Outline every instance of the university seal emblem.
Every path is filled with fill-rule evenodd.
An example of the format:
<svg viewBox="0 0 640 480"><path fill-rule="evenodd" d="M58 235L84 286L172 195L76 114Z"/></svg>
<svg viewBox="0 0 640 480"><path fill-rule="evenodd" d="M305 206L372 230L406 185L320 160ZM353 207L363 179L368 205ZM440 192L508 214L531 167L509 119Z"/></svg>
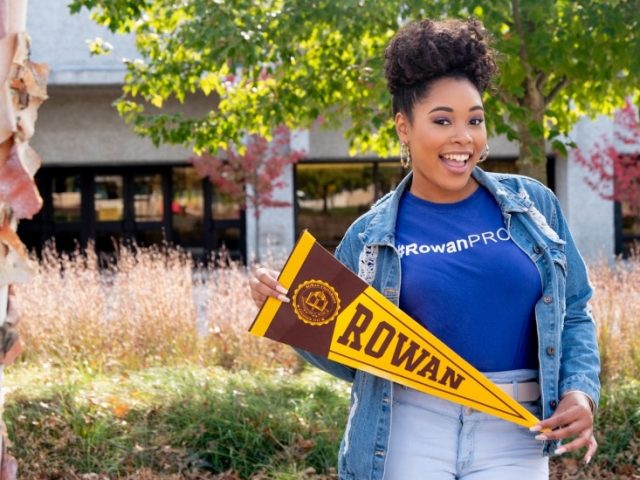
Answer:
<svg viewBox="0 0 640 480"><path fill-rule="evenodd" d="M325 325L336 319L340 309L340 300L337 292L332 286L325 282L318 280L309 280L300 284L296 289L292 298L292 305L297 317L305 323L316 326Z"/></svg>

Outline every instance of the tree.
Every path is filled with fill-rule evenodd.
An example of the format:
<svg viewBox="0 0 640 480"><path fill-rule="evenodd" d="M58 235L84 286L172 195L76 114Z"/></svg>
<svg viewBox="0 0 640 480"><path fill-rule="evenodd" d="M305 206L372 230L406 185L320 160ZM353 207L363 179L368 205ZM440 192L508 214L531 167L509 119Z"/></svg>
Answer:
<svg viewBox="0 0 640 480"><path fill-rule="evenodd" d="M32 63L29 57L29 39L26 33L26 22L27 0L0 3L0 397L2 397L2 371L5 365L12 363L21 352L22 346L16 327L19 316L12 300L12 284L27 281L31 272L31 267L27 251L16 232L19 219L32 217L41 207L41 199L32 177L40 165L40 158L29 145L29 139L33 136L37 110L46 97L46 83L48 69L45 65ZM17 477L17 461L6 452L7 435L2 418L2 406L0 403L0 479L13 480Z"/></svg>
<svg viewBox="0 0 640 480"><path fill-rule="evenodd" d="M472 14L482 20L495 39L501 71L496 94L486 96L490 132L505 133L520 144L520 162L527 166L544 158L545 137L564 153L566 147L559 139L582 114L612 113L626 95L639 94L640 56L629 53L640 51L640 0L610 0L602 3L589 0L453 0L436 2L376 0L236 0L232 2L204 0L70 0L72 13L84 7L92 10L94 20L115 32L134 34L142 59L128 61L123 95L116 104L121 115L141 134L151 137L153 141L191 145L199 153L238 145L247 134L257 134L269 138L272 128L283 123L291 128L308 127L322 114L327 126L337 126L347 118L351 125L347 133L353 153L371 151L386 157L398 151L390 109L390 100L382 76L382 51L400 24L416 18L466 17ZM200 118L159 110L170 97L183 101L195 92L216 97L215 109ZM539 166L535 175L542 176Z"/></svg>
<svg viewBox="0 0 640 480"><path fill-rule="evenodd" d="M585 179L586 183L604 199L617 201L626 204L631 212L635 214L640 214L640 125L638 119L638 110L628 101L625 107L616 112L613 123L614 129L612 135L603 134L594 141L592 148L587 151L577 148L571 152L576 162L586 167L588 174Z"/></svg>
<svg viewBox="0 0 640 480"><path fill-rule="evenodd" d="M303 156L303 152L290 149L290 138L288 129L280 125L274 133L274 141L268 142L266 138L256 135L250 136L245 144L242 154L232 147L226 149L225 153L215 156L209 155L195 156L191 160L199 175L208 178L217 188L218 194L225 195L245 208L250 207L255 217L255 261L260 262L260 216L264 207L281 207L290 206L289 202L277 200L274 195L276 190L284 186L281 176L286 167L296 162Z"/></svg>

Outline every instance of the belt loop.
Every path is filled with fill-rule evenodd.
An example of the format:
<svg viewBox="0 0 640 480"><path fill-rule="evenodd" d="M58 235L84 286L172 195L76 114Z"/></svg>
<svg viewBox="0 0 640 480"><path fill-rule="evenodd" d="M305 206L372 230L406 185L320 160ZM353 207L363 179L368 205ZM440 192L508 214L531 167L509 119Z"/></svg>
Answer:
<svg viewBox="0 0 640 480"><path fill-rule="evenodd" d="M517 380L513 380L512 385L513 383L513 388L514 398L518 403L519 401L519 385Z"/></svg>

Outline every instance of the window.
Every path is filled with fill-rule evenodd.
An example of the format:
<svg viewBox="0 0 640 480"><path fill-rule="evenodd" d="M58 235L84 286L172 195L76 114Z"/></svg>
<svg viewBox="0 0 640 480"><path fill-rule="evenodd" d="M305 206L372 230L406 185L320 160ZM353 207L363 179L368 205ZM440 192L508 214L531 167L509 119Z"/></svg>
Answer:
<svg viewBox="0 0 640 480"><path fill-rule="evenodd" d="M616 203L616 220L617 225L616 232L616 254L621 254L625 257L629 256L633 253L640 254L640 205L633 208L631 204L627 202Z"/></svg>
<svg viewBox="0 0 640 480"><path fill-rule="evenodd" d="M135 221L140 222L158 222L162 221L164 212L163 205L164 200L162 178L162 174L158 174L140 175L135 175L133 182L134 211Z"/></svg>
<svg viewBox="0 0 640 480"><path fill-rule="evenodd" d="M204 254L204 202L203 181L192 167L175 167L172 173L173 194L171 203L172 223L175 243L183 246L194 253L199 254Z"/></svg>
<svg viewBox="0 0 640 480"><path fill-rule="evenodd" d="M99 222L108 221L118 221L123 219L124 206L123 185L123 177L120 175L97 175L95 178L95 189L94 200L96 220Z"/></svg>
<svg viewBox="0 0 640 480"><path fill-rule="evenodd" d="M81 179L80 175L57 175L52 178L52 194L53 220L56 222L79 222L81 219Z"/></svg>
<svg viewBox="0 0 640 480"><path fill-rule="evenodd" d="M345 162L302 162L296 166L296 190L297 226L298 234L306 228L325 247L332 251L337 245L351 223L370 208L373 202L396 186L405 174L397 161L355 161Z"/></svg>
<svg viewBox="0 0 640 480"><path fill-rule="evenodd" d="M214 219L221 220L237 220L241 218L241 209L239 204L230 199L228 195L214 193L212 196L212 215Z"/></svg>

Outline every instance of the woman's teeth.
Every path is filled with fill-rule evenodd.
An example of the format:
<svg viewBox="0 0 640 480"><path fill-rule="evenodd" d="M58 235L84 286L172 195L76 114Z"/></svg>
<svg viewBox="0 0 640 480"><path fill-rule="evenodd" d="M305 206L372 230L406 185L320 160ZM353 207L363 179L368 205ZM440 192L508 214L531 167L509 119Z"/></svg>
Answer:
<svg viewBox="0 0 640 480"><path fill-rule="evenodd" d="M465 154L447 154L440 156L444 159L447 160L451 160L456 162L465 163L469 160L470 156L471 155Z"/></svg>

